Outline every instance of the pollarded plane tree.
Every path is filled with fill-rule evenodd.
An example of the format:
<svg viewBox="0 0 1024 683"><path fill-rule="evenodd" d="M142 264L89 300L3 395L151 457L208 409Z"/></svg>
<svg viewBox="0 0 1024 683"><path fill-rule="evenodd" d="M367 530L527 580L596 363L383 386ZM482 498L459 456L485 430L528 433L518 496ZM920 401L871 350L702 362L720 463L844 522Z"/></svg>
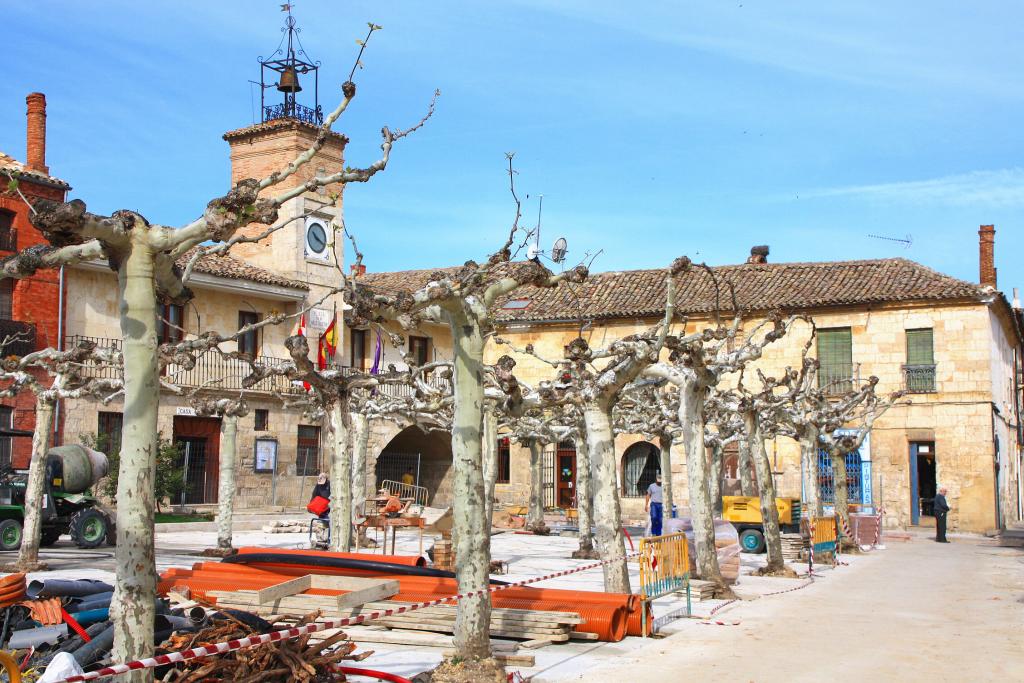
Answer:
<svg viewBox="0 0 1024 683"><path fill-rule="evenodd" d="M708 397L705 408L705 445L709 451L709 461L708 484L714 517L720 517L723 511L723 503L725 471L725 451L732 444L740 444L744 439L743 420L738 414L730 410L720 401L717 393L711 392ZM741 472L741 494L745 496L753 495L751 467L748 462L745 473ZM744 467L743 461L738 458L738 468Z"/></svg>
<svg viewBox="0 0 1024 683"><path fill-rule="evenodd" d="M747 365L761 358L765 347L782 337L793 320L785 321L777 313L759 322L741 338L742 314L733 294L733 310L735 314L731 324L725 324L716 312L714 326L686 336L670 338L665 344L670 351L669 362L656 364L645 371L645 376L666 380L674 386L679 396L679 421L683 446L686 454L690 508L694 531L698 573L703 579L715 583L717 594L733 596L721 575L715 544L713 521L713 506L710 498L705 437L705 405L710 390L717 386L725 375L739 371ZM710 268L700 265L712 279L717 293L719 284Z"/></svg>
<svg viewBox="0 0 1024 683"><path fill-rule="evenodd" d="M485 370L483 359L486 338L493 330L492 308L499 299L524 286L554 287L564 280L582 281L588 272L582 265L555 276L538 262L513 262L513 247L524 232L519 226L521 205L512 188L516 206L515 218L505 243L483 263L470 261L455 271L437 271L425 286L413 292L387 293L352 283L348 298L356 317L375 322L396 321L406 330L415 329L423 320L447 325L451 332L454 350L454 410L452 432L454 475L453 544L459 561L456 573L460 592L483 591L489 584L490 541L489 520L485 520L485 509L482 454L482 438L485 408ZM459 601L454 638L458 657L478 659L489 657L490 595L484 592ZM509 154L509 178L513 178L512 159Z"/></svg>
<svg viewBox="0 0 1024 683"><path fill-rule="evenodd" d="M220 418L218 509L216 518L217 538L217 550L227 555L233 548L233 527L234 501L236 490L236 473L238 465L238 419L248 414L249 409L242 392L238 397L229 397L215 398L207 396L200 396L196 390L190 394L190 403L199 416Z"/></svg>
<svg viewBox="0 0 1024 683"><path fill-rule="evenodd" d="M674 392L666 390L663 382L653 383L649 380L636 382L628 389L623 398L617 405L614 414L614 426L617 434L639 434L650 440L656 440L659 445L660 461L659 470L662 474L663 504L663 518L666 522L671 518L674 499L672 476L672 446L680 434L678 419L678 407L675 403L679 396Z"/></svg>
<svg viewBox="0 0 1024 683"><path fill-rule="evenodd" d="M604 348L592 349L584 337L578 337L565 346L562 360L548 360L540 357L529 347L523 350L557 369L556 390L562 394L561 400L575 404L582 418L594 492L594 518L599 558L603 560L604 586L607 592L630 593L629 575L625 560L625 541L621 521L621 507L617 482L617 462L614 445L613 411L628 387L649 367L658 361L661 351L665 346L674 316L674 276L689 265L689 260L684 257L676 260L666 272L666 305L664 318L646 331L616 340Z"/></svg>
<svg viewBox="0 0 1024 683"><path fill-rule="evenodd" d="M0 275L24 279L43 269L54 269L87 261L105 261L116 274L123 348L125 405L118 490L115 598L111 603L115 637L113 656L115 660L132 660L152 653L156 579L153 534L153 468L157 447L157 418L160 380L157 347L157 304L161 299L182 305L193 297L176 263L194 249L208 242L232 244L242 240L238 234L243 226L268 225L263 237L278 229L278 210L291 199L324 186L366 182L386 168L394 144L422 125L431 111L409 130L382 129L382 155L364 168L350 168L328 175L319 175L294 188L274 194L274 188L308 164L324 144L333 126L357 95L352 75L342 86L343 99L325 118L316 141L285 167L259 179L241 179L229 192L210 201L199 218L179 228L153 223L139 213L125 209L106 216L89 212L81 199L63 203L39 200L34 204L30 219L49 244L27 249L0 261ZM134 672L130 680L148 680L149 673Z"/></svg>
<svg viewBox="0 0 1024 683"><path fill-rule="evenodd" d="M21 544L17 560L6 568L12 571L38 571L46 568L39 560L39 550L42 539L42 505L45 486L46 457L54 429L55 407L60 400L83 398L93 398L107 404L122 393L124 387L121 380L92 376L107 374L116 375L122 361L120 351L97 347L95 343L87 340L79 340L73 348L60 351L49 348L32 352L21 357L11 356L0 360L0 397L11 397L22 391L31 392L35 398L35 423L29 472L26 484Z"/></svg>

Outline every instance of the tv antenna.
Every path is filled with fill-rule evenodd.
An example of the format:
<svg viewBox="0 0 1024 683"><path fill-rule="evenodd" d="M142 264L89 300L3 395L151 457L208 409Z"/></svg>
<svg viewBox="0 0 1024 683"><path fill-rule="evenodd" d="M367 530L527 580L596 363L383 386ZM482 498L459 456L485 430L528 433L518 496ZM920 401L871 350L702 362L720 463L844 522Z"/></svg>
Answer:
<svg viewBox="0 0 1024 683"><path fill-rule="evenodd" d="M535 234L534 244L529 247L527 255L530 260L538 261L539 257L543 252L540 247L540 234L543 200L543 193L539 197L538 217L537 222L534 230Z"/></svg>
<svg viewBox="0 0 1024 683"><path fill-rule="evenodd" d="M913 241L912 235L907 234L905 238L898 238L887 236L868 234L868 237L881 240L894 242L903 244L905 249L909 249L912 245Z"/></svg>

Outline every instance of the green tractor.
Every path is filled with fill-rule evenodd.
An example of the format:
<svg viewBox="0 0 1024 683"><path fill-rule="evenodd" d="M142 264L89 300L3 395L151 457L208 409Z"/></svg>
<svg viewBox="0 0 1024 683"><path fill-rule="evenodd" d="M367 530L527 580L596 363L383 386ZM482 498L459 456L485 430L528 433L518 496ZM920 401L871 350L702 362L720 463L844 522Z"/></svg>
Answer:
<svg viewBox="0 0 1024 683"><path fill-rule="evenodd" d="M42 509L41 546L51 546L64 534L69 534L78 547L87 549L99 547L113 536L113 525L109 516L97 507L98 501L90 492L91 487L108 473L108 462L105 454L80 445L69 445L51 448L46 455L46 475ZM7 469L0 471L0 550L17 550L22 541L25 495L28 475Z"/></svg>

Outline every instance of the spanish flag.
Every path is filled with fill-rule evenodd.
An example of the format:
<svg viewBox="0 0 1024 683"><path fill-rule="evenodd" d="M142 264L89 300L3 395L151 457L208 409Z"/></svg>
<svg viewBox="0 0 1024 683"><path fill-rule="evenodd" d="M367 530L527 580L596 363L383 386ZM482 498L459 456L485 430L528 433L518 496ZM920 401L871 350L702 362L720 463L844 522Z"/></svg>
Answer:
<svg viewBox="0 0 1024 683"><path fill-rule="evenodd" d="M326 369L335 356L337 350L338 342L337 320L335 315L331 322L323 334L319 337L318 352L318 369Z"/></svg>

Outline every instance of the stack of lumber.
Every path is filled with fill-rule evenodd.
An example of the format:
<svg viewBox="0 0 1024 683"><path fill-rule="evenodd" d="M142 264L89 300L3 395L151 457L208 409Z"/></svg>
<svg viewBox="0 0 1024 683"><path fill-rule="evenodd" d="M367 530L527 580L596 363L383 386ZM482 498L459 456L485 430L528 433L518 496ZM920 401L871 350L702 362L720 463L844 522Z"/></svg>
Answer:
<svg viewBox="0 0 1024 683"><path fill-rule="evenodd" d="M450 532L442 534L442 538L436 541L433 550L433 562L435 568L450 571L454 571L455 565L455 558L453 545Z"/></svg>
<svg viewBox="0 0 1024 683"><path fill-rule="evenodd" d="M339 604L340 600L351 594L335 595L295 594L266 601L259 600L259 591L242 590L238 591L211 591L210 596L216 599L218 607L245 610L264 617L279 615L286 612L319 610L324 618L330 619L354 616L380 610L399 608L413 603L392 601L380 602L365 602L361 605ZM565 642L572 637L589 638L591 634L576 636L574 626L584 622L578 613L541 611L522 609L492 608L490 635L498 637ZM405 613L392 615L366 622L394 628L439 633L453 633L457 608L453 605L437 605Z"/></svg>
<svg viewBox="0 0 1024 683"><path fill-rule="evenodd" d="M783 557L786 562L801 562L806 560L805 542L801 534L781 534Z"/></svg>
<svg viewBox="0 0 1024 683"><path fill-rule="evenodd" d="M700 580L691 580L690 584L691 600L695 602L712 599L714 597L715 585L711 582Z"/></svg>

